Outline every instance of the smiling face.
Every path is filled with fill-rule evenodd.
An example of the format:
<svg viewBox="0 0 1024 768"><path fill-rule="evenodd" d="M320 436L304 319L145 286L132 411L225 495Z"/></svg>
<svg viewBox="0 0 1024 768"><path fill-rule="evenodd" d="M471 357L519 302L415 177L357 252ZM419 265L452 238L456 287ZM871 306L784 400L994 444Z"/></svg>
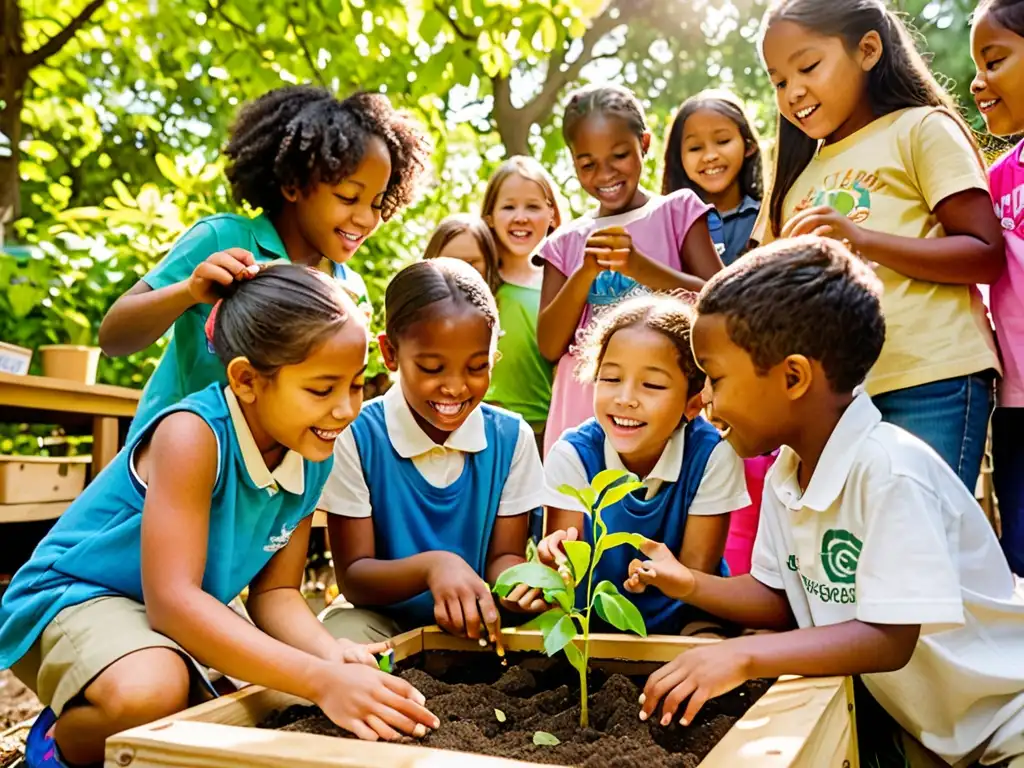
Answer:
<svg viewBox="0 0 1024 768"><path fill-rule="evenodd" d="M823 36L806 27L790 21L777 21L769 27L763 39L763 54L768 73L775 88L777 104L781 115L809 137L830 143L842 140L873 121L874 115L867 88L868 73L877 64L882 53L881 39L876 31L866 34L855 51L850 51L841 37Z"/></svg>
<svg viewBox="0 0 1024 768"><path fill-rule="evenodd" d="M792 401L786 394L785 363L781 363L763 374L758 371L749 353L731 340L724 315L700 315L694 325L692 333L693 352L698 364L708 377L702 399L711 407L711 419L741 457L750 458L769 453L785 442L786 427L792 420L790 416Z"/></svg>
<svg viewBox="0 0 1024 768"><path fill-rule="evenodd" d="M550 230L554 217L554 211L540 184L513 172L502 182L498 190L493 211L487 212L485 218L494 231L500 248L506 253L518 258L525 258L530 256Z"/></svg>
<svg viewBox="0 0 1024 768"><path fill-rule="evenodd" d="M976 18L971 31L971 51L977 72L970 88L988 129L992 134L1002 136L1017 134L1024 131L1024 66L1024 38L999 24L989 11Z"/></svg>
<svg viewBox="0 0 1024 768"><path fill-rule="evenodd" d="M605 216L625 212L639 207L646 199L639 187L644 157L650 145L650 134L637 135L623 117L595 112L582 119L576 127L572 137L571 146L577 177L583 189L600 203L599 216Z"/></svg>
<svg viewBox="0 0 1024 768"><path fill-rule="evenodd" d="M380 223L384 196L387 190L392 168L390 155L386 143L374 136L367 144L362 159L354 172L334 185L322 183L305 192L294 190L283 190L283 195L293 210L298 231L311 249L336 263L345 263Z"/></svg>
<svg viewBox="0 0 1024 768"><path fill-rule="evenodd" d="M388 369L399 372L402 392L418 424L435 443L443 444L452 432L458 429L483 399L489 387L493 353L493 331L486 316L478 309L468 304L446 300L429 306L423 319L413 323L396 339L382 337L381 350Z"/></svg>
<svg viewBox="0 0 1024 768"><path fill-rule="evenodd" d="M358 414L361 409L368 343L367 328L354 316L309 354L301 363L284 366L269 378L258 374L245 358L236 358L228 367L229 380L245 411L255 440L266 458L277 448L294 450L310 461L324 461L332 455L335 440Z"/></svg>
<svg viewBox="0 0 1024 768"><path fill-rule="evenodd" d="M597 373L594 396L595 415L609 440L627 468L643 477L651 471L664 450L669 439L684 420L696 416L700 406L699 396L690 399L686 375L679 364L679 350L665 334L642 325L635 325L619 329L609 339Z"/></svg>
<svg viewBox="0 0 1024 768"><path fill-rule="evenodd" d="M698 109L686 119L683 130L682 151L682 162L685 174L712 198L720 198L735 187L736 205L740 195L738 179L745 159L757 149L746 146L738 125L730 118L713 109Z"/></svg>

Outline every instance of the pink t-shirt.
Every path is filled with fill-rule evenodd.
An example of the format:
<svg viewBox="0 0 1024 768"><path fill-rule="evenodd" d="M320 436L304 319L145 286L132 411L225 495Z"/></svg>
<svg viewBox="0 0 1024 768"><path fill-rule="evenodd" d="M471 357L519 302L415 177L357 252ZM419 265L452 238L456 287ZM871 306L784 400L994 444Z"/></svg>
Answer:
<svg viewBox="0 0 1024 768"><path fill-rule="evenodd" d="M1006 252L1006 268L996 283L991 286L990 299L996 334L1003 362L1003 377L999 392L999 404L1008 407L1024 407L1024 166L1021 161L1023 142L992 166L989 173L990 188L996 214L1000 219L1004 233Z"/></svg>
<svg viewBox="0 0 1024 768"><path fill-rule="evenodd" d="M538 255L568 277L582 266L586 239L596 230L614 226L624 227L630 235L637 250L644 255L681 272L680 250L690 227L711 208L690 190L681 190L668 196L654 196L641 208L622 214L598 218L586 215L562 227L544 243ZM574 370L577 360L574 346L563 355L557 367L545 435L545 454L565 430L576 426L593 416L593 386L576 381ZM577 343L583 329L596 317L622 301L648 292L647 288L618 273L602 271L592 284L587 304L579 320L576 333Z"/></svg>

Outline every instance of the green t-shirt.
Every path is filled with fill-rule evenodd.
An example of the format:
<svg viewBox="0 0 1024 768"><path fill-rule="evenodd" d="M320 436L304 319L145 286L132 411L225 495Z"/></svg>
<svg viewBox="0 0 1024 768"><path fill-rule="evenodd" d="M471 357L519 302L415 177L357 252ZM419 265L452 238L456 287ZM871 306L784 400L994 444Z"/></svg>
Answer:
<svg viewBox="0 0 1024 768"><path fill-rule="evenodd" d="M496 298L502 332L498 342L500 357L493 370L491 386L486 399L519 414L531 425L543 426L547 418L552 393L553 365L542 357L537 345L537 321L540 303L540 289L507 283L503 283L497 291Z"/></svg>
<svg viewBox="0 0 1024 768"><path fill-rule="evenodd" d="M160 411L214 382L226 383L225 369L210 347L205 334L205 324L212 307L207 304L197 304L185 311L174 323L170 342L156 370L148 381L129 432L129 438ZM251 252L258 263L288 258L282 241L271 221L263 215L253 218L232 214L217 214L201 220L180 237L166 257L144 277L144 282L155 290L173 285L189 278L198 264L216 252L232 248L241 248ZM369 311L369 302L365 284L360 276L350 268L335 264L334 273L363 311Z"/></svg>

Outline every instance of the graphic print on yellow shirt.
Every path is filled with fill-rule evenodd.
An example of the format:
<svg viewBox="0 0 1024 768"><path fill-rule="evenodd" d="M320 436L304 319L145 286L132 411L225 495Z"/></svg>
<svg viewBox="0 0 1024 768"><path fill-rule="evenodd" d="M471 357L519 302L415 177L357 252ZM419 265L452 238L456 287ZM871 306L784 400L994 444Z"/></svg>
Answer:
<svg viewBox="0 0 1024 768"><path fill-rule="evenodd" d="M784 222L808 208L827 204L866 229L912 238L942 237L945 233L933 211L942 201L955 194L974 188L988 190L985 171L970 140L952 116L940 109L927 107L902 110L878 119L842 141L822 146L785 197ZM1000 367L986 310L976 286L942 284L914 279L881 265L875 266L884 288L882 304L886 319L886 339L882 353L866 384L872 395L971 374Z"/></svg>

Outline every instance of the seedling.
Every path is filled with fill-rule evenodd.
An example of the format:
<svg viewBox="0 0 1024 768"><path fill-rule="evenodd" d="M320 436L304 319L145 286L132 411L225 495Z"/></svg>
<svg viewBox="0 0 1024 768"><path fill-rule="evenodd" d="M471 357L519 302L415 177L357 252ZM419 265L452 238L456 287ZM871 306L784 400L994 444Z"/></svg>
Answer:
<svg viewBox="0 0 1024 768"><path fill-rule="evenodd" d="M555 606L523 626L524 629L540 629L544 638L545 651L550 657L562 650L579 675L581 688L581 727L588 726L588 700L587 675L590 647L590 622L593 609L604 620L618 629L646 637L646 628L640 611L619 592L616 585L606 580L593 586L593 574L604 552L625 543L638 548L645 542L643 535L625 532L609 533L601 515L602 511L643 486L635 476L621 470L605 470L594 477L590 486L580 489L567 485L559 486L559 492L577 499L592 516L595 546L583 541L564 542L563 546L568 557L568 566L556 570L537 562L526 562L506 570L496 581L493 591L505 598L519 583L542 590L547 601ZM576 607L576 585L587 584L586 605ZM577 643L577 636L582 640L582 650Z"/></svg>

